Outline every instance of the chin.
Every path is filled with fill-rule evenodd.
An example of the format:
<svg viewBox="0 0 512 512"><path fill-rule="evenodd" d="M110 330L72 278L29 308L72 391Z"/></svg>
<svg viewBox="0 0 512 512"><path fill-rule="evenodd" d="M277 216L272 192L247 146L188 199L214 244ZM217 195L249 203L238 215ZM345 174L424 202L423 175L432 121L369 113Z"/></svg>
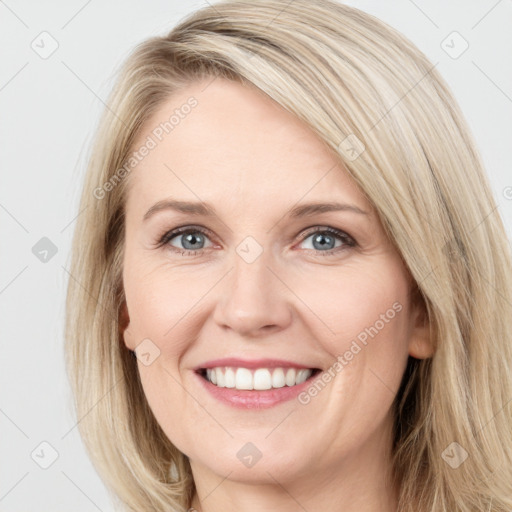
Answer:
<svg viewBox="0 0 512 512"><path fill-rule="evenodd" d="M269 442L252 443L248 441L243 442L230 440L229 446L223 446L219 448L223 455L219 457L219 452L213 452L209 458L202 457L195 459L191 456L191 463L193 470L196 463L207 468L215 474L233 481L256 484L275 484L276 480L280 483L297 480L300 476L311 474L312 464L303 457L303 453L300 447L287 446L287 451L283 451L283 447L272 446Z"/></svg>

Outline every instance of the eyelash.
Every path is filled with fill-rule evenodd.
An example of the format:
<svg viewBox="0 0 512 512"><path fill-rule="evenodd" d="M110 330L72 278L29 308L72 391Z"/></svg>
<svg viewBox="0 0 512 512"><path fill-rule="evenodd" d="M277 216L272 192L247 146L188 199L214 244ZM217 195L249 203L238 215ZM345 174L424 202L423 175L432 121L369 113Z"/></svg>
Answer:
<svg viewBox="0 0 512 512"><path fill-rule="evenodd" d="M306 251L311 251L319 255L329 256L344 250L355 247L358 245L355 239L344 231L326 226L316 226L302 233L301 239L301 243L312 235L319 233L326 233L342 240L343 246L337 247L324 251L320 251L313 249L306 249ZM210 236L210 232L200 226L184 226L164 233L160 238L157 244L157 248L167 245L174 252L189 256L195 256L206 249L191 250L189 249L181 249L171 246L169 243L172 239L179 235L194 233L198 232L206 236Z"/></svg>

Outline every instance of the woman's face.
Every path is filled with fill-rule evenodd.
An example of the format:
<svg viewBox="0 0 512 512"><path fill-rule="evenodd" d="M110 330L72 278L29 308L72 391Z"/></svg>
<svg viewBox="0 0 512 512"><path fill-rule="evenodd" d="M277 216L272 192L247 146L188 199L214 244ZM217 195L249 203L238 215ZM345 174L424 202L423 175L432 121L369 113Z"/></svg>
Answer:
<svg viewBox="0 0 512 512"><path fill-rule="evenodd" d="M387 456L391 441L392 407L409 355L420 358L429 355L427 335L419 313L409 302L409 280L398 253L389 242L372 207L345 170L310 129L258 91L220 78L190 85L163 104L141 131L133 150L146 146L146 155L129 175L130 185L126 207L126 242L123 274L126 302L123 316L125 345L136 352L141 381L150 407L169 439L190 458L193 470L242 481L272 482L278 474L281 483L307 475L329 478L335 468L377 464ZM338 203L339 208L312 206Z"/></svg>

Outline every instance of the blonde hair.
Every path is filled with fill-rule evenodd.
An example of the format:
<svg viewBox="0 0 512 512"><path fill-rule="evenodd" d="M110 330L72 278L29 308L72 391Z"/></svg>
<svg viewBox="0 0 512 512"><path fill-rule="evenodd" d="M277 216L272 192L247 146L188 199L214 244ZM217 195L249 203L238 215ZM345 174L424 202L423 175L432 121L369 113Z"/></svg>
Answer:
<svg viewBox="0 0 512 512"><path fill-rule="evenodd" d="M66 362L75 399L80 432L94 465L110 490L130 511L181 511L189 507L194 488L189 461L166 437L150 410L139 379L136 360L123 344L118 322L123 293L124 206L128 179L119 179L118 171L125 163L142 124L171 95L196 79L222 77L259 88L278 104L308 124L340 160L374 206L413 279L429 320L435 347L434 357L420 360L410 357L395 403L394 477L399 484L399 510L409 512L508 511L512 510L512 276L510 247L473 139L450 90L433 65L410 41L388 25L357 9L326 0L297 0L285 6L280 0L232 1L205 7L180 22L167 36L150 38L138 46L124 64L99 125L86 176L73 243L66 313ZM466 451L469 456L457 467L448 463L455 452L460 459ZM111 185L99 200L95 191L110 181ZM348 149L353 144L362 151L357 158Z"/></svg>

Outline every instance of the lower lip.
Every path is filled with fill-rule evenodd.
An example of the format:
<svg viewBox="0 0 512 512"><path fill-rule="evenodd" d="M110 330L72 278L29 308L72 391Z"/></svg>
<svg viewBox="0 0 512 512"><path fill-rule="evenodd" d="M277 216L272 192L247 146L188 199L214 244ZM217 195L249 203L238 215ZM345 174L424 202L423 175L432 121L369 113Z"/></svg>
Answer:
<svg viewBox="0 0 512 512"><path fill-rule="evenodd" d="M297 385L291 386L285 386L281 388L275 388L267 390L239 390L232 388L219 387L213 384L198 373L194 372L201 383L210 394L217 399L233 407L244 409L260 409L269 408L293 399L302 391L309 387L318 374Z"/></svg>

